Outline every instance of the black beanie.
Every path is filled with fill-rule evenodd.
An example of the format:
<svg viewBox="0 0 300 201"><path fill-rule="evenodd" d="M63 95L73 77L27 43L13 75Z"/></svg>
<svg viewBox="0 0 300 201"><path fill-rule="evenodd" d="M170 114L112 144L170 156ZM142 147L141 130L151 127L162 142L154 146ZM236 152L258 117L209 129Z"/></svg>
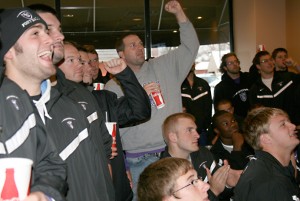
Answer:
<svg viewBox="0 0 300 201"><path fill-rule="evenodd" d="M40 23L44 24L47 28L47 26L46 22L39 17L35 12L26 7L22 8L12 9L6 9L1 12L0 15L1 45L2 45L0 51L0 66L4 66L3 65L4 56L8 51L16 42L25 31L29 28L35 24Z"/></svg>

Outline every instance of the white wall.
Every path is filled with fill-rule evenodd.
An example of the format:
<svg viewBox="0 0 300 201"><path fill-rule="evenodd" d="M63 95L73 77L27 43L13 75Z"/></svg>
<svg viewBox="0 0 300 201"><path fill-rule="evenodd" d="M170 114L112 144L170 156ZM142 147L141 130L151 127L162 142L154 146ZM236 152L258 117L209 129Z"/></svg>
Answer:
<svg viewBox="0 0 300 201"><path fill-rule="evenodd" d="M300 22L299 24L300 18L300 1L298 0L287 0L286 3L286 11L287 9L286 15L287 39L286 37L287 43L287 47L289 51L289 55L295 60L299 63L300 63Z"/></svg>
<svg viewBox="0 0 300 201"><path fill-rule="evenodd" d="M252 63L253 58L256 53L259 44L264 44L266 48L269 52L272 52L274 48L281 47L287 47L286 36L286 7L285 0L233 0L234 35L235 45L235 50L241 62L242 71L248 71Z"/></svg>

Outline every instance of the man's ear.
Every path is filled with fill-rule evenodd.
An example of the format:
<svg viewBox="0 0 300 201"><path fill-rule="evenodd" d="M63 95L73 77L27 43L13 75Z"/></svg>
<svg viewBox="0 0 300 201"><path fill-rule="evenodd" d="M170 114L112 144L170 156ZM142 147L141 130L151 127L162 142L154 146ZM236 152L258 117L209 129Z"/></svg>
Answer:
<svg viewBox="0 0 300 201"><path fill-rule="evenodd" d="M169 139L169 143L170 142L176 143L178 139L176 133L175 132L170 132L168 135Z"/></svg>
<svg viewBox="0 0 300 201"><path fill-rule="evenodd" d="M216 128L214 128L213 131L218 135L220 135L220 131Z"/></svg>
<svg viewBox="0 0 300 201"><path fill-rule="evenodd" d="M260 143L261 145L265 144L266 145L271 144L271 138L269 134L261 134L259 138L260 138Z"/></svg>
<svg viewBox="0 0 300 201"><path fill-rule="evenodd" d="M259 71L261 69L259 64L256 64L256 67Z"/></svg>
<svg viewBox="0 0 300 201"><path fill-rule="evenodd" d="M162 201L172 201L172 196L166 196L164 197L163 197Z"/></svg>
<svg viewBox="0 0 300 201"><path fill-rule="evenodd" d="M124 59L125 55L124 57L124 52L123 51L119 51L118 53L119 57Z"/></svg>
<svg viewBox="0 0 300 201"><path fill-rule="evenodd" d="M10 48L6 54L4 56L4 61L9 60L11 60L13 57L13 50L14 52L13 48Z"/></svg>

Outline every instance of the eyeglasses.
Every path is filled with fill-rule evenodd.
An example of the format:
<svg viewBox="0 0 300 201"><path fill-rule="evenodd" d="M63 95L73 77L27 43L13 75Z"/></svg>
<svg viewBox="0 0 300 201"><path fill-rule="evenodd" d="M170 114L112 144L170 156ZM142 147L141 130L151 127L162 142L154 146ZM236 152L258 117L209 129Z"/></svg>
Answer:
<svg viewBox="0 0 300 201"><path fill-rule="evenodd" d="M184 186L179 189L174 191L172 194L175 198L177 198L175 194L176 193L179 191L192 185L194 186L198 186L196 185L200 182L198 181L203 181L202 178L203 177L198 177L197 179L193 179L190 183L185 186Z"/></svg>
<svg viewBox="0 0 300 201"><path fill-rule="evenodd" d="M233 61L225 63L228 65L226 66L239 65L240 63L240 61L239 60L235 60Z"/></svg>
<svg viewBox="0 0 300 201"><path fill-rule="evenodd" d="M262 63L273 62L274 61L273 58L269 58L271 59L264 59L259 62Z"/></svg>

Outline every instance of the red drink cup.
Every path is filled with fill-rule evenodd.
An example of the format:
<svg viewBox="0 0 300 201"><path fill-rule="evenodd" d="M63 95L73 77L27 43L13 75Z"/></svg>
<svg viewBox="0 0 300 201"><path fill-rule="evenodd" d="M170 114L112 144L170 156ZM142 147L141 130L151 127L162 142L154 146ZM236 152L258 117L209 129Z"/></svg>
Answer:
<svg viewBox="0 0 300 201"><path fill-rule="evenodd" d="M109 133L112 137L112 147L116 147L116 122L106 122L106 124L105 122L107 129Z"/></svg>
<svg viewBox="0 0 300 201"><path fill-rule="evenodd" d="M152 91L151 96L157 108L158 109L163 108L165 105L164 100L161 93L159 92L153 92Z"/></svg>

